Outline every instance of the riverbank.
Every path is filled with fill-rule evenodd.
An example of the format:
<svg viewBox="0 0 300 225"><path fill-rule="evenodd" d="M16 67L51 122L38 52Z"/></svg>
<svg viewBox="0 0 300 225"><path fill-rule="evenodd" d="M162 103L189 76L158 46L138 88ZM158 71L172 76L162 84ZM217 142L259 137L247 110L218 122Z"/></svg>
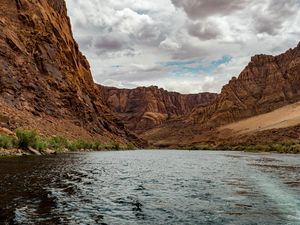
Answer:
<svg viewBox="0 0 300 225"><path fill-rule="evenodd" d="M26 156L33 155L47 155L72 152L106 151L111 150L117 151L120 150L133 150L137 148L132 143L122 144L116 142L108 143L102 143L97 140L71 140L64 137L58 136L45 137L41 136L34 130L24 130L18 129L15 133L5 134L0 134L0 157ZM277 143L272 144L232 145L221 144L217 145L198 144L193 146L166 146L165 149L192 150L203 150L226 151L262 152L298 154L300 153L300 141L293 141L295 142ZM158 149L164 149L163 147Z"/></svg>
<svg viewBox="0 0 300 225"><path fill-rule="evenodd" d="M211 145L198 145L181 148L177 148L179 149L192 150L206 150L227 151L234 151L255 152L262 152L279 153L286 154L284 153L293 154L300 154L300 143L298 142L292 142L288 143L282 143L266 144L246 145L223 145L223 144L215 146Z"/></svg>
<svg viewBox="0 0 300 225"><path fill-rule="evenodd" d="M109 147L101 149L96 150L90 149L84 149L73 151L66 149L59 151L48 149L41 151L36 150L32 148L28 150L18 149L6 149L0 148L0 158L13 157L33 156L53 155L56 155L66 153L76 153L85 152L85 153L97 151L124 151L131 150L133 149L122 148L117 150L112 148L107 148Z"/></svg>
<svg viewBox="0 0 300 225"><path fill-rule="evenodd" d="M72 150L68 149L58 150L46 149L41 151L31 148L27 150L12 148L14 149L8 149L0 148L0 158L3 157L17 157L28 156L32 156L37 155L35 156L50 155L55 155L59 154L68 153L75 152L73 153L83 152L102 151L121 151L134 150L134 148L122 147L118 149L116 149L111 146L107 146L100 149L94 150L96 149L82 149Z"/></svg>
<svg viewBox="0 0 300 225"><path fill-rule="evenodd" d="M131 143L124 144L115 142L109 143L102 143L97 140L81 140L83 139L72 140L59 136L54 136L48 137L40 136L36 131L32 130L24 130L18 129L15 133L5 134L0 134L0 157L18 156L39 155L46 155L62 153L73 152L81 152L111 150L132 150L136 147Z"/></svg>

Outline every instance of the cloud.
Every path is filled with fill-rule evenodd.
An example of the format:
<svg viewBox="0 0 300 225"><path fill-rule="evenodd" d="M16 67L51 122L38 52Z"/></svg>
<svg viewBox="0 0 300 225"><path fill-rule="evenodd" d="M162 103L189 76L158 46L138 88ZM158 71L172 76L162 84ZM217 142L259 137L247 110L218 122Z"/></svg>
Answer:
<svg viewBox="0 0 300 225"><path fill-rule="evenodd" d="M283 27L285 23L294 17L297 12L299 12L300 6L300 1L296 0L289 0L283 1L271 0L273 1L269 1L268 5L265 7L256 7L256 12L254 16L254 23L255 28L258 33L265 33L271 35L275 35L280 32L280 31Z"/></svg>
<svg viewBox="0 0 300 225"><path fill-rule="evenodd" d="M123 40L119 40L112 37L101 37L95 41L95 43L94 47L100 50L104 50L113 51L119 50L123 48L124 44L122 41Z"/></svg>
<svg viewBox="0 0 300 225"><path fill-rule="evenodd" d="M201 40L208 40L215 39L222 34L217 24L211 23L209 22L205 23L197 22L195 23L191 23L188 27L188 32L189 34L198 38Z"/></svg>
<svg viewBox="0 0 300 225"><path fill-rule="evenodd" d="M93 36L86 35L88 36L81 36L77 37L77 41L79 45L82 48L80 49L87 50L92 47L93 43Z"/></svg>
<svg viewBox="0 0 300 225"><path fill-rule="evenodd" d="M140 1L134 0L66 0L75 38L79 44L80 48L89 60L95 81L99 83L121 87L131 87L154 85L185 93L194 93L200 91L220 91L223 85L233 76L237 76L254 54L277 54L297 45L300 35L300 0L294 0L165 0Z"/></svg>
<svg viewBox="0 0 300 225"><path fill-rule="evenodd" d="M159 46L160 47L165 50L175 51L179 49L181 47L180 44L175 41L174 41L169 38L167 38L161 42Z"/></svg>
<svg viewBox="0 0 300 225"><path fill-rule="evenodd" d="M177 7L183 8L184 10L191 19L203 19L211 16L218 15L227 15L237 10L240 10L244 8L247 2L247 0L172 0L173 4Z"/></svg>
<svg viewBox="0 0 300 225"><path fill-rule="evenodd" d="M201 23L197 22L189 26L189 33L203 40L205 40L218 37L220 33L218 29L213 24L204 22L209 18L217 16L232 16L236 13L241 13L253 19L252 24L258 33L265 33L270 35L274 35L278 33L284 25L285 22L291 19L294 15L298 13L300 8L300 0L288 0L284 1L272 0L265 0L261 1L257 0L206 0L172 0L172 2L177 8L182 8L190 19L198 21L201 20Z"/></svg>

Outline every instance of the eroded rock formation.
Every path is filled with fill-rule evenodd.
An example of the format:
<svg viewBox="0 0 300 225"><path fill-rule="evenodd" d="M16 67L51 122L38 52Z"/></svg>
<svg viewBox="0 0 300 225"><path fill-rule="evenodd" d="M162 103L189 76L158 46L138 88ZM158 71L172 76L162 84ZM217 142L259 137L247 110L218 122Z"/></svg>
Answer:
<svg viewBox="0 0 300 225"><path fill-rule="evenodd" d="M169 92L161 88L155 86L147 87L140 87L133 89L121 89L110 87L99 86L100 89L105 100L109 106L125 123L126 127L138 133L142 133L161 124L166 121L189 113L197 106L205 106L215 100L218 94L210 93L188 94L182 94L175 92Z"/></svg>
<svg viewBox="0 0 300 225"><path fill-rule="evenodd" d="M137 141L136 137L126 130L122 124L104 104L99 91L95 86L92 78L88 61L81 53L73 37L66 7L64 0L1 0L0 5L0 99L3 103L1 113L6 114L0 122L0 126L14 129L20 126L31 127L32 119L45 117L53 119L68 121L71 127L74 125L87 131L91 137L98 136L124 141ZM32 115L32 118L27 117L17 119L7 112L13 109L21 111L28 115ZM69 128L70 136L74 129ZM10 107L5 111L4 106Z"/></svg>
<svg viewBox="0 0 300 225"><path fill-rule="evenodd" d="M251 61L241 73L238 78L232 78L227 85L224 86L220 94L215 102L207 107L196 109L189 117L198 124L205 124L214 127L232 122L260 114L269 112L280 107L296 102L300 100L300 43L297 47L277 56L265 55L257 55L251 58Z"/></svg>

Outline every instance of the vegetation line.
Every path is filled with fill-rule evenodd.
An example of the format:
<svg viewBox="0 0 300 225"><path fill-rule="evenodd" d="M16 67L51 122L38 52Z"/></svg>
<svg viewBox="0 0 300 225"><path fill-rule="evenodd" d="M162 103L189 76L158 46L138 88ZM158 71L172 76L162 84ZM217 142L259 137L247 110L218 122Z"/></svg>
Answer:
<svg viewBox="0 0 300 225"><path fill-rule="evenodd" d="M20 155L35 154L53 154L72 151L84 151L91 150L95 151L106 150L133 150L136 148L131 142L126 145L121 145L117 142L106 144L96 140L94 141L83 140L81 139L75 140L71 140L61 136L41 137L35 130L31 130L17 129L15 135L16 136L12 136L0 134L0 155L17 155L14 153L19 153Z"/></svg>
<svg viewBox="0 0 300 225"><path fill-rule="evenodd" d="M185 148L183 149L190 150L214 150L231 151L235 151L256 152L264 152L285 153L290 153L295 154L300 153L300 141L294 141L296 142L291 142L279 143L269 144L239 145L235 146L231 145L224 145L222 144L217 146L203 145L198 145Z"/></svg>

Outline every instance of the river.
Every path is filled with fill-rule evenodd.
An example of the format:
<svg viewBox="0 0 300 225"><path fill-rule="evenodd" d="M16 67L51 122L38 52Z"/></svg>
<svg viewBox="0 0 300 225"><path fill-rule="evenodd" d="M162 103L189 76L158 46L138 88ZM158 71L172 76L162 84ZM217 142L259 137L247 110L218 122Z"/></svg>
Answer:
<svg viewBox="0 0 300 225"><path fill-rule="evenodd" d="M140 224L144 225L175 224L259 225L295 225L300 224L300 155L258 154L235 152L151 150L141 150L139 151L76 153L53 156L8 158L0 159L0 224L48 224L101 224L129 225Z"/></svg>

